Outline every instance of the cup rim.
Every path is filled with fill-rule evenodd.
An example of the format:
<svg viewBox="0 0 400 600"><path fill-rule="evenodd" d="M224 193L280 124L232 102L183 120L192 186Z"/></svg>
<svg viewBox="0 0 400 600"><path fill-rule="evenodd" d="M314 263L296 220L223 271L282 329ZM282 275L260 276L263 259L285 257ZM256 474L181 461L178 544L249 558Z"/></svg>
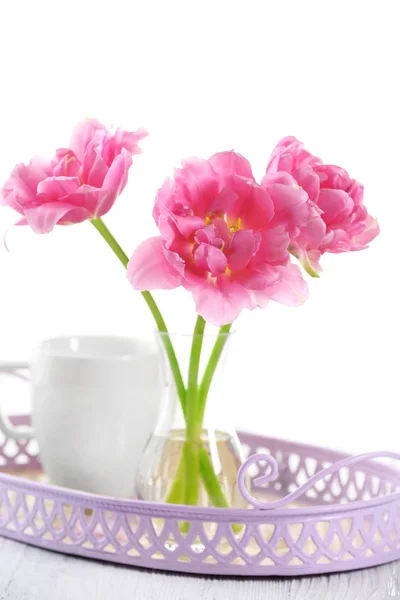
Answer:
<svg viewBox="0 0 400 600"><path fill-rule="evenodd" d="M107 362L124 362L141 360L150 356L154 356L158 353L156 345L152 340L145 337L133 337L114 335L80 334L73 334L73 335L49 337L40 341L34 350L33 355L65 360L80 361L84 360L94 362L98 361ZM74 349L68 345L75 341L90 340L101 342L119 342L126 344L125 348L121 347L121 351L108 352L104 349L95 352L86 350ZM53 347L58 343L66 342L66 347ZM130 349L126 347L130 345Z"/></svg>

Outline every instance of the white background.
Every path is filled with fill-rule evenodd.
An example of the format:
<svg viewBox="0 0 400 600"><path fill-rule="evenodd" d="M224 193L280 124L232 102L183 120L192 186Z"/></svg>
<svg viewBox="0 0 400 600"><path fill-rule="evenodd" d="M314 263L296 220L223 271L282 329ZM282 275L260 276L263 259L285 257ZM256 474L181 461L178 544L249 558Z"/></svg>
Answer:
<svg viewBox="0 0 400 600"><path fill-rule="evenodd" d="M326 256L321 280L310 281L311 295L304 307L291 309L272 304L267 310L243 314L237 324L240 339L229 379L235 390L231 398L239 427L356 450L390 447L399 450L399 297L398 290L400 93L398 87L400 44L396 1L218 1L154 1L17 0L0 3L0 182L5 181L14 164L67 144L73 125L87 115L129 130L144 126L152 134L143 144L144 154L134 160L127 189L105 221L129 254L142 239L157 232L150 214L156 189L186 155L209 156L217 151L234 148L249 158L261 179L270 153L281 136L295 135L324 160L344 167L365 185L365 200L371 214L378 217L382 234L368 250L350 255ZM58 229L48 236L35 236L28 228L12 229L7 236L10 252L0 249L0 360L27 359L33 346L43 337L75 333L112 333L130 336L149 333L154 326L140 295L132 291L120 265L89 223ZM172 329L190 330L194 321L193 303L187 293L155 294ZM4 232L16 217L5 209L0 214L0 229Z"/></svg>

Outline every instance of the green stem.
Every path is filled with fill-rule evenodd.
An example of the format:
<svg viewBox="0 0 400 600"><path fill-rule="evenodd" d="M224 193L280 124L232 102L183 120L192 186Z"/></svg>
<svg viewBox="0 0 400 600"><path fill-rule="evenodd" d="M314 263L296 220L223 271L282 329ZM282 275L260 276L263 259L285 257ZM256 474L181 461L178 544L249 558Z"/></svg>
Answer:
<svg viewBox="0 0 400 600"><path fill-rule="evenodd" d="M200 471L205 488L215 507L230 508L229 503L222 489L209 458L207 451L202 447L199 452L199 465ZM232 529L235 534L240 534L243 529L243 525L239 524L232 524Z"/></svg>
<svg viewBox="0 0 400 600"><path fill-rule="evenodd" d="M207 399L212 380L220 358L228 338L228 334L233 324L229 324L220 328L218 337L213 349L208 363L204 373L202 381L199 388L198 399L198 411L199 409L198 418L200 423L202 423Z"/></svg>
<svg viewBox="0 0 400 600"><path fill-rule="evenodd" d="M186 411L186 392L179 366L175 352L171 341L169 335L160 335L168 356L177 391L181 404L184 415ZM91 222L104 239L126 269L129 261L128 257L109 230L101 218L91 220ZM149 308L155 320L157 327L161 334L168 333L168 329L159 309L151 293L146 290L141 293Z"/></svg>
<svg viewBox="0 0 400 600"><path fill-rule="evenodd" d="M193 336L189 367L187 397L186 417L187 427L187 437L190 439L196 438L199 434L198 427L197 398L198 390L198 378L201 352L203 341L203 336L206 323L204 319L200 316L198 316L195 326Z"/></svg>
<svg viewBox="0 0 400 600"><path fill-rule="evenodd" d="M198 387L198 378L200 359L203 340L203 335L206 323L202 317L198 315L194 331L190 358L188 378L188 386L186 402L186 439L183 451L184 461L184 503L190 505L196 505L198 501L199 473L199 459L198 457L201 440L201 429L199 429L197 401Z"/></svg>
<svg viewBox="0 0 400 600"><path fill-rule="evenodd" d="M107 243L114 252L117 257L126 269L128 265L129 259L128 257L116 240L100 217L90 221L97 230L102 236Z"/></svg>
<svg viewBox="0 0 400 600"><path fill-rule="evenodd" d="M182 376L176 354L164 320L152 295L147 291L142 292L142 294L155 319L158 329L161 334L160 336L168 357L178 396L179 398L184 416L186 413L186 390L183 381Z"/></svg>
<svg viewBox="0 0 400 600"><path fill-rule="evenodd" d="M205 488L214 506L219 507L229 507L229 503L218 480L206 449L201 447L199 454L199 466Z"/></svg>
<svg viewBox="0 0 400 600"><path fill-rule="evenodd" d="M218 338L215 344L205 371L202 382L197 391L197 399L196 403L197 417L197 430L201 432L207 398L213 377L221 355L226 343L232 324L221 327ZM205 448L200 446L198 458L199 471L206 490L213 505L217 507L228 507L229 503L224 493L216 475L209 455ZM183 491L184 486L183 481L185 477L186 469L185 464L187 459L184 451L181 458L176 477L166 498L166 502L173 503L182 503L184 494ZM187 408L194 406L189 400L189 392Z"/></svg>
<svg viewBox="0 0 400 600"><path fill-rule="evenodd" d="M173 482L169 490L165 499L165 503L178 504L184 504L184 473L185 465L183 452L182 454L175 477Z"/></svg>
<svg viewBox="0 0 400 600"><path fill-rule="evenodd" d="M229 324L220 328L219 334L208 363L198 393L198 418L201 429L204 416L205 406L212 380L220 358L227 341L229 332L233 324ZM201 447L199 451L199 470L206 490L214 506L218 507L229 508L229 503L225 495L215 472L209 456L205 448ZM241 524L232 524L232 529L235 534L240 534L244 528Z"/></svg>

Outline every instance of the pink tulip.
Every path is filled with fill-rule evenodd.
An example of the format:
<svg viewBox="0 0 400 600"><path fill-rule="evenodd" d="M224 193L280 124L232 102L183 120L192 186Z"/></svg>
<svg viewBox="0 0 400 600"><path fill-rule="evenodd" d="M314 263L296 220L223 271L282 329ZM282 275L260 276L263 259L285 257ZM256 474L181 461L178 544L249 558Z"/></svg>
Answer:
<svg viewBox="0 0 400 600"><path fill-rule="evenodd" d="M198 313L211 323L220 326L233 322L244 308L265 307L270 299L292 306L300 305L307 296L307 287L298 268L290 263L288 249L290 238L285 226L278 221L274 223L275 211L274 200L255 182L248 160L233 152L224 152L215 155L208 160L191 159L182 163L182 169L177 169L173 180L167 179L157 194L153 215L162 235L146 240L137 248L128 265L128 277L136 290L171 289L181 285L192 293Z"/></svg>
<svg viewBox="0 0 400 600"><path fill-rule="evenodd" d="M299 259L307 270L313 274L320 270L319 259L324 252L338 253L364 249L379 233L378 222L369 215L363 203L363 186L349 176L345 170L336 166L323 164L321 160L305 150L303 144L293 137L286 137L279 142L272 154L262 185L271 195L271 187L276 180L281 181L290 177L294 185L308 195L309 216L296 232L292 230L290 249ZM287 218L289 224L293 219L299 225L297 206L294 206Z"/></svg>
<svg viewBox="0 0 400 600"><path fill-rule="evenodd" d="M117 129L113 134L96 120L86 120L79 124L73 133L69 148L57 150L55 158L49 159L34 157L28 165L19 164L15 167L0 194L0 203L5 206L10 206L22 215L19 225L30 225L36 233L49 233L56 224L63 225L78 223L88 219L95 219L108 212L127 183L128 171L132 163L132 155L141 152L137 143L147 135L145 129L132 133Z"/></svg>

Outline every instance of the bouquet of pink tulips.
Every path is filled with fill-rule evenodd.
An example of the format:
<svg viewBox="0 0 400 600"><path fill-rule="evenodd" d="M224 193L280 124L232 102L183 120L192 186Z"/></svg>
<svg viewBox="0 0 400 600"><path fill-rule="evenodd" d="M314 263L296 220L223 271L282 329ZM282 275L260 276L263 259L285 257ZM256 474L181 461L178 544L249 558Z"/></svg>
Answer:
<svg viewBox="0 0 400 600"><path fill-rule="evenodd" d="M243 309L265 308L270 300L293 306L301 305L307 297L308 291L300 266L312 277L318 277L321 270L320 261L324 253L338 253L364 249L379 233L377 222L368 213L363 203L363 186L342 168L326 164L306 150L295 137L287 137L279 142L272 154L260 184L255 180L249 161L233 151L217 153L207 160L192 158L184 161L172 179L166 179L156 196L152 215L160 234L141 243L129 259L102 220L126 186L133 155L140 152L138 144L147 134L145 129L132 133L118 129L111 133L98 121L88 119L77 126L67 148L59 149L51 159L34 157L28 165L17 164L1 193L1 204L12 208L20 214L19 225L28 225L37 233L48 233L57 225L70 225L89 220L102 236L127 270L127 275L133 287L141 292L161 332L167 332L166 323L150 291L158 289L170 289L182 286L192 294L197 314L190 359L188 382L185 386L173 344L168 336L162 336L186 424L186 439L181 466L167 500L196 505L199 477L214 505L224 507L228 504L212 467L208 454L199 441L208 392L224 346L224 336L218 338L201 381L199 381L199 364L206 322L220 327L222 333L227 333Z"/></svg>

